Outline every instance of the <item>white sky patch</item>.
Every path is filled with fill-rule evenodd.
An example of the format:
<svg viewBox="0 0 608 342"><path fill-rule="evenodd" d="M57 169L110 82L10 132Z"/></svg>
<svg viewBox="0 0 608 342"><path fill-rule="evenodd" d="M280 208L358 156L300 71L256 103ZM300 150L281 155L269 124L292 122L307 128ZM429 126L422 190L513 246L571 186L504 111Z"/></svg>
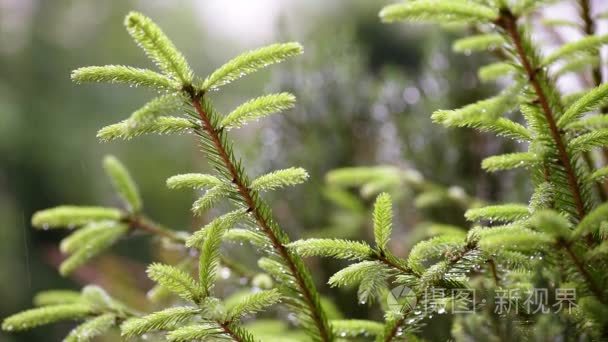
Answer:
<svg viewBox="0 0 608 342"><path fill-rule="evenodd" d="M201 22L212 35L233 41L242 44L251 45L255 42L265 42L273 39L276 31L279 17L282 13L284 8L289 3L279 0L231 0L229 1L221 0L194 1L194 7L197 12Z"/></svg>

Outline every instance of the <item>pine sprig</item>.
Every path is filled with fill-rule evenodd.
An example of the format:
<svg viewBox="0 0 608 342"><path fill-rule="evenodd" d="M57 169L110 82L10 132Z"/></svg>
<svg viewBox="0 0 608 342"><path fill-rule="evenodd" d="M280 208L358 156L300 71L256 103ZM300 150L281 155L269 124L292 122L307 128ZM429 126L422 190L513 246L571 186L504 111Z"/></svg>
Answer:
<svg viewBox="0 0 608 342"><path fill-rule="evenodd" d="M186 322L200 312L200 309L193 307L173 307L156 312L140 318L132 318L122 323L120 327L122 335L127 338L136 336L140 336L148 332L162 330L174 327L175 324Z"/></svg>
<svg viewBox="0 0 608 342"><path fill-rule="evenodd" d="M142 86L160 90L175 90L179 87L177 83L166 77L150 70L119 65L108 65L104 66L97 66L85 67L74 70L71 75L72 80L77 83L93 82L102 83L114 83L125 84L136 87Z"/></svg>
<svg viewBox="0 0 608 342"><path fill-rule="evenodd" d="M137 43L164 73L180 81L181 84L190 84L192 80L193 74L185 58L156 24L149 18L137 12L130 12L126 17L124 23L129 33Z"/></svg>
<svg viewBox="0 0 608 342"><path fill-rule="evenodd" d="M555 51L550 54L544 58L542 64L547 65L552 64L558 60L570 57L575 54L584 54L597 49L603 45L608 43L608 35L603 35L601 36L592 36L584 37L578 40L563 45Z"/></svg>
<svg viewBox="0 0 608 342"><path fill-rule="evenodd" d="M421 0L386 6L380 12L379 16L385 22L392 22L404 20L417 21L430 21L437 22L444 20L458 22L490 22L494 20L498 17L498 12L494 9L475 3L461 0L447 1Z"/></svg>
<svg viewBox="0 0 608 342"><path fill-rule="evenodd" d="M197 302L200 300L201 294L199 287L195 280L190 275L184 271L172 266L154 263L148 267L147 272L149 278L153 280L161 286L187 300Z"/></svg>
<svg viewBox="0 0 608 342"><path fill-rule="evenodd" d="M201 88L206 90L220 87L255 71L272 64L278 63L288 58L302 53L303 49L301 45L297 43L291 42L290 43L274 44L264 47L242 54L231 60L216 70L208 77L204 81Z"/></svg>
<svg viewBox="0 0 608 342"><path fill-rule="evenodd" d="M374 321L354 319L349 319L347 320L332 320L331 324L334 331L337 336L351 338L355 338L363 336L377 336L381 334L384 326L380 323Z"/></svg>
<svg viewBox="0 0 608 342"><path fill-rule="evenodd" d="M115 326L117 319L116 315L112 313L107 313L88 320L75 328L69 333L63 341L66 342L87 342L93 340L94 338L102 335Z"/></svg>
<svg viewBox="0 0 608 342"><path fill-rule="evenodd" d="M352 264L336 273L329 279L328 284L333 287L340 287L353 285L358 284L365 278L372 275L372 274L376 274L378 270L381 270L385 267L378 261L363 261L358 263Z"/></svg>
<svg viewBox="0 0 608 342"><path fill-rule="evenodd" d="M557 123L559 127L565 127L567 126L579 118L585 113L599 108L608 102L608 84L603 84L589 91L569 107L559 119Z"/></svg>
<svg viewBox="0 0 608 342"><path fill-rule="evenodd" d="M251 188L257 191L267 191L289 186L300 184L306 181L309 177L308 173L302 168L295 168L293 167L288 169L278 170L261 176L252 181Z"/></svg>
<svg viewBox="0 0 608 342"><path fill-rule="evenodd" d="M104 231L115 228L119 223L112 221L95 221L87 224L66 237L61 241L60 246L61 252L69 254L73 253L97 238L99 234L104 234Z"/></svg>
<svg viewBox="0 0 608 342"><path fill-rule="evenodd" d="M198 128L197 124L187 119L183 118L167 116L161 116L156 118L147 120L140 122L135 122L129 119L104 127L98 131L97 136L101 141L106 142L118 139L129 140L136 137L147 134L157 134L161 135L172 134L181 134L186 133Z"/></svg>
<svg viewBox="0 0 608 342"><path fill-rule="evenodd" d="M86 224L90 222L98 221L111 220L116 221L121 219L123 214L120 210L112 208L85 206L78 206L65 205L36 212L32 218L32 225L37 228L47 229L50 228L72 228Z"/></svg>
<svg viewBox="0 0 608 342"><path fill-rule="evenodd" d="M183 326L171 331L167 335L167 340L173 342L188 342L192 341L203 340L209 337L213 337L224 332L219 325L210 322L206 323L191 325Z"/></svg>
<svg viewBox="0 0 608 342"><path fill-rule="evenodd" d="M227 318L229 322L245 315L259 312L266 309L268 307L280 302L281 298L280 292L276 289L271 289L273 290L260 291L247 296L243 298L233 306L227 309Z"/></svg>
<svg viewBox="0 0 608 342"><path fill-rule="evenodd" d="M38 308L27 310L5 318L2 324L2 329L5 331L16 331L27 330L39 326L64 320L82 319L92 314L93 312L90 306L84 304L74 303L69 304L62 304L45 306Z"/></svg>
<svg viewBox="0 0 608 342"><path fill-rule="evenodd" d="M137 187L129 172L119 160L113 156L106 156L103 161L103 165L107 175L109 176L115 189L128 207L130 212L139 212L142 208L142 201Z"/></svg>
<svg viewBox="0 0 608 342"><path fill-rule="evenodd" d="M526 205L518 204L504 204L500 205L496 205L483 207L479 208L469 209L465 214L466 219L470 221L477 221L482 220L506 222L510 222L520 220L529 216L530 214L528 207Z"/></svg>
<svg viewBox="0 0 608 342"><path fill-rule="evenodd" d="M278 280L287 285L284 289L288 297L287 304L293 307L295 311L300 313L300 320L313 340L326 341L332 340L332 334L323 310L320 305L320 299L309 273L300 257L289 252L284 246L290 242L286 234L273 219L271 211L267 204L261 199L258 192L251 189L250 181L242 168L240 161L233 154L231 145L226 141L225 131L217 128L219 117L208 100L194 98L193 103L196 113L203 123L200 135L203 148L207 154L211 163L226 180L234 184L238 193L236 198L243 209L251 213L252 218L260 229L267 237L273 250L281 261L269 260L264 261L267 266L274 265L267 270Z"/></svg>
<svg viewBox="0 0 608 342"><path fill-rule="evenodd" d="M33 301L35 306L43 306L63 304L76 303L81 301L81 295L78 291L64 290L48 290L37 293L34 297Z"/></svg>
<svg viewBox="0 0 608 342"><path fill-rule="evenodd" d="M532 167L536 165L540 162L540 158L535 153L529 152L520 152L518 153L512 153L494 156L486 158L482 161L482 168L490 172L494 172L499 171L508 170L520 167Z"/></svg>
<svg viewBox="0 0 608 342"><path fill-rule="evenodd" d="M245 219L246 213L244 210L236 210L216 218L201 229L196 232L189 237L186 241L186 247L200 247L206 240L209 233L218 230L224 234L228 231L240 221ZM219 227L212 228L216 226Z"/></svg>
<svg viewBox="0 0 608 342"><path fill-rule="evenodd" d="M246 102L235 109L221 120L220 127L229 128L238 128L250 121L258 120L272 114L293 108L296 100L294 95L287 93L280 93L276 94L272 94L255 98Z"/></svg>
<svg viewBox="0 0 608 342"><path fill-rule="evenodd" d="M222 184L221 180L214 176L205 174L190 173L188 174L182 174L171 177L167 179L166 184L168 188L173 189L191 188L192 189L205 189L214 187Z"/></svg>
<svg viewBox="0 0 608 342"><path fill-rule="evenodd" d="M59 270L62 275L66 275L72 273L77 268L81 266L94 257L110 247L128 232L129 228L127 225L121 224L114 224L116 225L109 226L102 230L100 229L94 238L95 239L89 239L86 244L80 246L66 259L61 264Z"/></svg>
<svg viewBox="0 0 608 342"><path fill-rule="evenodd" d="M386 193L382 193L377 198L375 203L373 216L374 230L374 236L377 247L381 250L385 249L390 237L392 230L392 201L390 195Z"/></svg>
<svg viewBox="0 0 608 342"><path fill-rule="evenodd" d="M478 72L478 76L481 81L486 82L492 81L502 77L510 75L516 72L516 67L510 63L506 62L498 62L486 65L479 68Z"/></svg>
<svg viewBox="0 0 608 342"><path fill-rule="evenodd" d="M308 239L304 240L294 241L286 246L302 257L320 256L325 257L331 257L340 259L355 260L365 260L371 257L375 251L368 245L366 243L339 239Z"/></svg>
<svg viewBox="0 0 608 342"><path fill-rule="evenodd" d="M178 93L171 93L162 95L153 99L137 110L132 113L128 120L134 126L138 124L147 122L161 116L178 112L183 109L184 98Z"/></svg>
<svg viewBox="0 0 608 342"><path fill-rule="evenodd" d="M502 35L492 33L494 34L482 34L463 38L458 40L453 43L452 47L453 51L463 53L470 53L474 51L480 51L493 50L498 47L502 46L505 42Z"/></svg>

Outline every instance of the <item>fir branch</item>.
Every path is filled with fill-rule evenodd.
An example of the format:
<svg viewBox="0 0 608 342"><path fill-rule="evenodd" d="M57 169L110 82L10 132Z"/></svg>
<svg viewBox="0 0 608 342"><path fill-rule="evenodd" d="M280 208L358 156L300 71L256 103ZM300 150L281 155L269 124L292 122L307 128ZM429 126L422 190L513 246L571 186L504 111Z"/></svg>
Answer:
<svg viewBox="0 0 608 342"><path fill-rule="evenodd" d="M78 206L65 205L43 210L35 213L32 218L32 225L37 228L47 229L50 228L71 228L95 221L114 220L119 220L123 217L123 213L119 209L101 207L85 206Z"/></svg>
<svg viewBox="0 0 608 342"><path fill-rule="evenodd" d="M524 48L522 37L517 26L517 19L510 11L504 10L496 21L497 25L503 28L513 43L517 57L523 66L530 83L535 92L550 130L551 136L557 148L558 155L562 165L566 172L568 182L576 208L578 218L581 219L585 216L586 212L585 206L582 197L579 181L571 161L559 129L556 122L556 117L551 107L547 96L539 80L539 73L543 72L536 66L534 66Z"/></svg>
<svg viewBox="0 0 608 342"><path fill-rule="evenodd" d="M594 148L608 146L608 129L604 128L581 135L573 139L568 143L568 147L574 151L583 152L589 151Z"/></svg>
<svg viewBox="0 0 608 342"><path fill-rule="evenodd" d="M498 62L490 64L480 67L478 71L478 75L479 79L483 82L487 82L498 79L498 78L509 75L515 72L516 68L511 64L507 62Z"/></svg>
<svg viewBox="0 0 608 342"><path fill-rule="evenodd" d="M33 299L34 305L39 306L43 306L63 304L76 303L81 301L81 296L80 292L69 290L46 290L48 291L43 291L36 294Z"/></svg>
<svg viewBox="0 0 608 342"><path fill-rule="evenodd" d="M131 67L118 65L107 65L105 66L93 66L80 68L73 71L71 75L72 80L78 83L90 82L113 83L121 83L136 87L143 86L165 91L166 90L176 90L177 86L175 82L164 76L150 70Z"/></svg>
<svg viewBox="0 0 608 342"><path fill-rule="evenodd" d="M599 108L607 103L608 103L608 84L603 84L589 91L570 106L559 119L557 123L558 127L562 128L577 120L579 118L585 113Z"/></svg>
<svg viewBox="0 0 608 342"><path fill-rule="evenodd" d="M171 177L167 179L166 184L168 188L173 189L181 189L185 188L198 189L205 189L214 187L222 184L223 182L215 176L204 174L191 173L187 174L182 174Z"/></svg>
<svg viewBox="0 0 608 342"><path fill-rule="evenodd" d="M155 98L146 103L145 105L132 113L128 120L128 121L134 125L147 122L164 115L171 114L178 111L182 108L184 101L181 93L169 93Z"/></svg>
<svg viewBox="0 0 608 342"><path fill-rule="evenodd" d="M373 321L356 319L347 319L343 320L331 320L331 324L334 331L336 335L345 338L355 338L363 336L379 336L382 332L383 326L381 323Z"/></svg>
<svg viewBox="0 0 608 342"><path fill-rule="evenodd" d="M494 20L499 16L496 10L490 8L479 4L461 0L440 1L426 0L419 0L406 3L389 5L383 8L380 12L379 16L385 22L391 22L403 20L420 21L439 21L443 20L459 22L490 22Z"/></svg>
<svg viewBox="0 0 608 342"><path fill-rule="evenodd" d="M486 158L482 161L482 168L490 172L493 172L513 169L519 167L528 167L536 165L540 163L539 157L535 153L529 152L521 152L517 153L512 153L494 156Z"/></svg>
<svg viewBox="0 0 608 342"><path fill-rule="evenodd" d="M333 287L339 287L348 286L359 283L366 277L378 270L383 268L383 265L378 261L362 261L348 266L337 272L328 280L328 284Z"/></svg>
<svg viewBox="0 0 608 342"><path fill-rule="evenodd" d="M129 337L140 336L151 331L163 330L167 328L172 327L176 324L187 321L200 312L201 310L194 307L174 307L155 312L140 318L132 318L127 320L121 324L121 332L122 336L127 338Z"/></svg>
<svg viewBox="0 0 608 342"><path fill-rule="evenodd" d="M382 193L377 198L375 203L373 215L374 231L375 240L377 247L381 250L385 249L390 237L392 230L392 201L390 195L386 193Z"/></svg>
<svg viewBox="0 0 608 342"><path fill-rule="evenodd" d="M325 341L333 340L332 332L320 304L319 298L310 276L299 256L290 253L284 245L289 242L285 234L277 235L281 230L271 217L266 205L262 202L257 193L251 189L248 179L240 169L240 165L235 159L225 144L225 140L220 137L220 132L214 125L209 115L202 105L200 95L194 92L190 94L193 106L202 122L202 128L211 141L212 147L219 157L219 161L226 169L240 196L260 228L269 239L273 248L285 263L294 279L297 287L302 295L316 328L320 340Z"/></svg>
<svg viewBox="0 0 608 342"><path fill-rule="evenodd" d="M70 254L75 252L91 241L96 239L98 235L109 229L116 227L119 223L115 221L101 221L97 222L93 222L89 223L63 239L60 244L60 251L64 253Z"/></svg>
<svg viewBox="0 0 608 342"><path fill-rule="evenodd" d="M240 209L228 213L216 218L215 219L193 234L186 240L186 247L200 247L206 240L210 232L219 231L217 232L222 233L222 237L225 237L226 232L234 226L240 221L244 219L246 215L245 211Z"/></svg>
<svg viewBox="0 0 608 342"><path fill-rule="evenodd" d="M123 224L116 224L99 231L96 235L94 239L89 239L86 244L80 246L65 260L61 264L59 270L62 275L66 275L71 273L89 260L110 247L119 239L125 235L128 231L128 226Z"/></svg>
<svg viewBox="0 0 608 342"><path fill-rule="evenodd" d="M162 116L139 122L129 119L104 127L98 131L97 138L104 142L106 142L118 139L129 140L135 137L146 134L158 134L162 135L169 134L183 134L197 128L196 124L184 118L168 116Z"/></svg>
<svg viewBox="0 0 608 342"><path fill-rule="evenodd" d="M39 326L64 320L69 320L85 318L93 313L93 312L90 306L84 304L74 303L67 304L51 305L24 311L6 318L2 323L2 329L5 331L16 331L27 330Z"/></svg>
<svg viewBox="0 0 608 342"><path fill-rule="evenodd" d="M547 65L551 64L559 60L564 58L569 57L574 54L586 53L590 51L594 51L603 45L608 43L608 35L601 36L589 36L585 37L573 42L562 45L561 47L544 58L542 64Z"/></svg>
<svg viewBox="0 0 608 342"><path fill-rule="evenodd" d="M165 265L157 263L153 263L148 267L147 272L149 278L153 280L161 286L187 300L193 301L197 304L201 296L197 282L187 273L175 267L169 265Z"/></svg>
<svg viewBox="0 0 608 342"><path fill-rule="evenodd" d="M115 189L128 207L130 212L139 212L142 208L142 201L137 187L128 171L116 157L109 155L104 158L103 163L104 168L108 176L110 177Z"/></svg>
<svg viewBox="0 0 608 342"><path fill-rule="evenodd" d="M493 221L510 222L520 220L529 216L530 214L528 207L522 204L503 204L501 205L485 206L485 207L469 209L465 214L466 219L470 221L488 220Z"/></svg>
<svg viewBox="0 0 608 342"><path fill-rule="evenodd" d="M200 323L202 324L189 325L183 326L169 332L166 337L168 341L173 342L188 342L202 340L220 333L224 330L216 324L212 323Z"/></svg>
<svg viewBox="0 0 608 342"><path fill-rule="evenodd" d="M206 78L201 88L207 90L220 87L264 67L280 62L288 58L302 53L303 49L301 45L291 41L290 43L274 44L264 47L242 54L231 60L219 68Z"/></svg>
<svg viewBox="0 0 608 342"><path fill-rule="evenodd" d="M290 186L300 184L306 181L310 175L302 168L295 168L293 167L288 169L278 170L261 176L252 181L251 186L252 189L258 191L266 191L273 190L287 186Z"/></svg>
<svg viewBox="0 0 608 342"><path fill-rule="evenodd" d="M166 35L162 31L151 19L137 12L130 12L126 17L124 23L129 33L136 42L163 72L180 81L181 84L191 84L193 73L184 57L176 48Z"/></svg>
<svg viewBox="0 0 608 342"><path fill-rule="evenodd" d="M227 320L232 321L248 314L256 313L263 310L268 307L280 302L281 298L280 292L276 289L271 289L273 290L260 291L244 297L237 303L234 306L227 308Z"/></svg>
<svg viewBox="0 0 608 342"><path fill-rule="evenodd" d="M589 181L598 182L604 182L607 178L608 180L608 166L606 166L596 170L592 173L589 176Z"/></svg>
<svg viewBox="0 0 608 342"><path fill-rule="evenodd" d="M228 197L230 192L232 191L230 185L222 183L222 184L214 187L206 191L205 194L194 202L191 209L194 214L198 215L202 214L205 210L211 209L217 202L224 198Z"/></svg>
<svg viewBox="0 0 608 342"><path fill-rule="evenodd" d="M425 290L434 284L430 283L422 288L418 288L415 292L415 298L412 305L407 305L399 314L396 319L387 319L382 334L378 336L378 341L390 342L403 334L403 329L402 327L410 315L422 300L426 293ZM456 265L472 251L476 251L477 247L476 243L467 243L462 249L460 253L455 254L455 256L444 263L445 269L449 269L455 265Z"/></svg>
<svg viewBox="0 0 608 342"><path fill-rule="evenodd" d="M559 241L558 245L563 248L566 253L572 261L578 271L583 277L589 288L596 298L605 305L608 305L608 301L607 303L604 296L604 291L597 283L594 277L589 272L581 259L579 258L570 244L564 241Z"/></svg>
<svg viewBox="0 0 608 342"><path fill-rule="evenodd" d="M303 257L319 256L326 257L332 257L340 259L355 260L366 260L373 256L374 252L372 248L367 243L337 239L323 239L313 238L315 239L310 239L295 241L286 246L297 254Z"/></svg>
<svg viewBox="0 0 608 342"><path fill-rule="evenodd" d="M183 243L187 240L177 232L168 229L142 215L138 215L127 218L126 221L132 229L137 229L148 233L157 236L162 237L174 242L179 243Z"/></svg>
<svg viewBox="0 0 608 342"><path fill-rule="evenodd" d="M228 129L241 127L247 122L265 117L278 112L293 108L296 100L294 95L287 93L281 93L277 94L272 94L252 99L241 105L234 110L222 119L220 126Z"/></svg>
<svg viewBox="0 0 608 342"><path fill-rule="evenodd" d="M504 38L499 34L481 34L459 39L455 41L452 46L453 51L463 53L469 54L473 51L479 51L492 50L503 45L504 43Z"/></svg>
<svg viewBox="0 0 608 342"><path fill-rule="evenodd" d="M88 320L84 323L79 325L70 332L63 341L66 342L86 342L90 341L96 337L101 335L106 332L116 324L117 318L115 314L111 313L107 313L98 316L94 318Z"/></svg>

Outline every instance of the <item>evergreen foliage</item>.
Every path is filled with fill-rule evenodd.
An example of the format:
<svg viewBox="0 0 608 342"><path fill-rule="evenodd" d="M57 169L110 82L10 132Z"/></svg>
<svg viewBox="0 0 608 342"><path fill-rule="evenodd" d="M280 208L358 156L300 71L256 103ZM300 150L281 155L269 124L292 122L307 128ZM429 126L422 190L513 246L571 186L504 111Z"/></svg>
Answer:
<svg viewBox="0 0 608 342"><path fill-rule="evenodd" d="M325 179L334 193L346 196L345 188L357 188L364 198L374 198L369 242L333 237L291 240L260 193L303 183L309 176L304 169L291 167L250 178L227 133L232 129L293 107L296 98L288 93L264 95L245 102L226 115L217 112L210 92L270 65L303 53L299 43L274 44L241 54L204 77L196 76L184 57L155 23L140 13L129 13L124 22L128 32L160 71L113 65L81 68L71 73L74 82L107 82L149 87L163 92L122 121L100 129L99 140L130 139L143 134L189 133L195 136L213 170L212 174L186 173L167 178L167 188L204 191L191 207L195 215L211 214L228 204L231 208L192 233L169 230L147 218L136 183L123 165L113 156L105 157L103 166L125 208L65 205L37 212L31 220L34 228L71 228L59 247L68 256L58 269L65 276L133 233L146 233L179 247L186 259L178 265L151 263L146 275L156 284L149 298L157 304L144 314L114 299L98 286L86 286L81 292L54 290L39 293L34 299L35 308L7 317L2 324L2 330L17 331L65 320L84 321L70 332L65 341L87 341L117 328L125 339L152 337L172 341L220 340L263 341L247 321L250 315L263 315L278 303L295 317L289 334L279 328L278 338L296 341L374 340L381 341L416 340L426 321L452 310L445 320L455 341L502 340L501 331L510 329L518 336L549 336L551 340L600 340L607 337L608 234L607 169L596 150L608 148L608 120L602 113L608 101L608 87L596 77L594 86L573 96L564 96L556 83L561 75L591 67L596 76L602 59L598 49L608 41L587 28L585 37L569 42L543 57L525 20L548 1L506 0L415 0L387 6L379 12L384 22L408 21L462 24L476 33L453 43L455 52L490 51L499 59L479 69L479 77L485 81L500 79L512 83L497 95L453 110L436 110L430 119L447 127L467 127L516 141L518 152L486 157L480 166L491 173L523 167L529 176L532 192L529 203L487 203L454 186L446 187L426 179L418 171L390 166L351 167L330 171ZM329 287L356 287L359 305L379 303L385 317L383 322L336 317L329 303L320 297L303 257L335 258L351 262L327 279ZM547 318L540 313L520 311L502 315L474 301L471 290L486 299L502 291L529 291L537 287L574 290L577 306ZM393 212L394 202L401 200L406 191L420 210L453 205L463 212L462 223L429 222L416 228L424 233L404 255L393 228L402 223ZM261 255L257 262L260 271L243 270L222 249L223 242L251 243ZM246 275L245 289L227 296L215 288L224 268ZM548 26L579 26L574 22L544 21ZM589 19L588 7L582 7L583 22ZM509 297L509 305L524 307ZM155 301L164 294L170 301Z"/></svg>

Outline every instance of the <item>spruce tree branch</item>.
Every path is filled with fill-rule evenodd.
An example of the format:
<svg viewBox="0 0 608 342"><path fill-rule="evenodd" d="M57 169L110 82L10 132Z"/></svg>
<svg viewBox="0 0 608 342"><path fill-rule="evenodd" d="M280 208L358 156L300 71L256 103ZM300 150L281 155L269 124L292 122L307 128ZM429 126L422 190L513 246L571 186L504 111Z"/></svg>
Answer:
<svg viewBox="0 0 608 342"><path fill-rule="evenodd" d="M230 327L228 322L218 322L220 321L216 322L219 324L223 331L235 341L238 342L242 342L242 340L240 337L240 336L233 332L231 328Z"/></svg>
<svg viewBox="0 0 608 342"><path fill-rule="evenodd" d="M593 36L595 33L595 24L591 16L590 0L579 0L579 4L581 11L581 17L583 21L584 25L584 33L589 36ZM596 87L602 83L601 64L600 62L599 65L595 67L593 67L592 72L593 80Z"/></svg>
<svg viewBox="0 0 608 342"><path fill-rule="evenodd" d="M584 25L584 32L587 36L591 36L595 35L595 29L596 31L595 23L591 15L591 5L589 0L579 0L579 6L581 10L581 15ZM599 61L598 65L593 67L591 71L594 85L596 87L602 84L602 57L599 48L597 55ZM604 182L603 184L598 184L599 191L602 201L606 201L608 197L608 182ZM608 148L604 147L601 149L604 159L604 165L608 164ZM604 106L600 109L600 113L604 113L608 112L608 106ZM588 156L588 153L584 154Z"/></svg>
<svg viewBox="0 0 608 342"><path fill-rule="evenodd" d="M517 26L517 18L513 13L508 10L501 10L501 16L496 20L496 24L504 29L514 44L517 56L523 66L529 80L538 98L541 108L549 126L552 138L556 145L560 161L566 172L569 186L575 203L578 219L582 219L586 214L584 203L582 199L581 191L577 177L563 141L563 138L557 125L555 115L552 110L547 96L544 91L538 76L543 70L532 64L524 48L522 37Z"/></svg>
<svg viewBox="0 0 608 342"><path fill-rule="evenodd" d="M426 288L424 289L419 289L416 295L416 304L409 307L395 323L389 332L389 333L384 336L384 341L389 342L393 341L399 330L399 327L403 324L407 317L414 309L418 303L422 298L425 292ZM461 252L454 257L449 259L448 266L453 266L459 262L467 253L477 248L477 246L475 243L471 243L464 246Z"/></svg>
<svg viewBox="0 0 608 342"><path fill-rule="evenodd" d="M392 328L389 332L389 333L384 336L384 341L387 342L391 342L397 335L400 329L399 329L406 319L407 317L414 309L423 296L423 292L421 290L420 292L416 294L415 303L415 304L410 306L394 324Z"/></svg>
<svg viewBox="0 0 608 342"><path fill-rule="evenodd" d="M138 229L146 232L150 234L166 238L174 242L179 243L185 243L186 239L178 234L170 230L163 227L159 224L154 222L148 218L140 215L132 216L126 218L126 222L134 229Z"/></svg>
<svg viewBox="0 0 608 342"><path fill-rule="evenodd" d="M186 242L186 238L169 229L168 229L144 216L135 216L133 217L128 217L126 221L132 229L137 229L152 235L168 239L173 242L179 244L183 244ZM242 278L245 278L249 284L254 275L254 274L241 265L223 255L220 255L220 264L229 269L235 274ZM196 256L196 254L187 254L190 255ZM193 251L197 251L195 248Z"/></svg>
<svg viewBox="0 0 608 342"><path fill-rule="evenodd" d="M239 193L261 229L270 240L273 248L284 261L290 272L295 279L298 287L312 315L313 320L321 338L324 341L332 341L332 336L330 328L323 314L319 303L315 300L316 290L307 286L303 275L299 272L294 259L298 257L289 252L272 230L270 224L257 206L254 200L254 196L250 187L237 171L235 164L228 154L218 134L217 130L213 125L209 116L202 107L201 103L202 99L202 94L193 91L189 93L192 105L201 119L202 124L202 128L211 139L224 165L228 170Z"/></svg>
<svg viewBox="0 0 608 342"><path fill-rule="evenodd" d="M571 244L565 241L558 241L558 245L563 249L570 258L579 272L583 277L588 284L589 288L601 303L608 305L603 296L603 292L587 269L583 263L576 254L572 248Z"/></svg>
<svg viewBox="0 0 608 342"><path fill-rule="evenodd" d="M396 263L385 256L384 253L378 253L375 257L377 260L385 264L390 267L394 268L405 273L411 274L412 270L408 267L403 266Z"/></svg>
<svg viewBox="0 0 608 342"><path fill-rule="evenodd" d="M491 258L487 260L488 264L489 264L493 279L494 279L495 286L498 287L500 286L500 278L498 274L496 264L494 260L494 259Z"/></svg>

